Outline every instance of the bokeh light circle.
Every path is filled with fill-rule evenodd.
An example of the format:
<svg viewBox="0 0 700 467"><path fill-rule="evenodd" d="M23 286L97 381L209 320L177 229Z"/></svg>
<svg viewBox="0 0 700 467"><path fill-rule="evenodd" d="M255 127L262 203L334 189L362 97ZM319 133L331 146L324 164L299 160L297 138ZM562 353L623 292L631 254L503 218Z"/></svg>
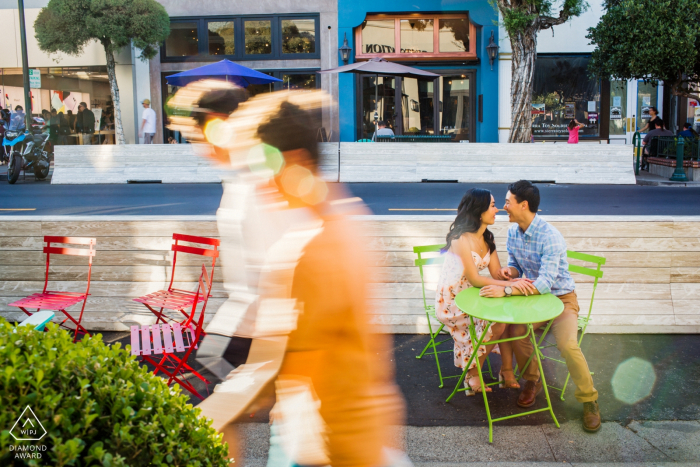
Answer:
<svg viewBox="0 0 700 467"><path fill-rule="evenodd" d="M614 396L617 400L631 405L637 403L646 398L651 394L656 380L656 375L652 363L637 357L631 357L620 364L615 371L611 381Z"/></svg>

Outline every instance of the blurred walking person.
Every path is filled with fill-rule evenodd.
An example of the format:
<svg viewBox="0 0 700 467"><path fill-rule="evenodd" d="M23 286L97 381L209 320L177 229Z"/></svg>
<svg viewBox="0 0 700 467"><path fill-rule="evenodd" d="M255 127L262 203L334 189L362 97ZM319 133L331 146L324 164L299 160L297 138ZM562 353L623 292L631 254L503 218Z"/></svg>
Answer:
<svg viewBox="0 0 700 467"><path fill-rule="evenodd" d="M152 144L156 131L156 114L154 110L150 106L150 100L145 98L142 102L143 110L141 127L140 128L139 136L143 136L144 140L144 144Z"/></svg>

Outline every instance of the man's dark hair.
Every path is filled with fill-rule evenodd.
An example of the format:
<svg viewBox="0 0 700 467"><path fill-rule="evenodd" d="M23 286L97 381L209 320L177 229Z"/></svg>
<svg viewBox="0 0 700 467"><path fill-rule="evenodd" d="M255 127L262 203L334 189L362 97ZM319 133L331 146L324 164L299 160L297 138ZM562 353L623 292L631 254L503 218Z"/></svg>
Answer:
<svg viewBox="0 0 700 467"><path fill-rule="evenodd" d="M80 104L78 105L85 107L87 110L87 104L84 102L80 102Z"/></svg>
<svg viewBox="0 0 700 467"><path fill-rule="evenodd" d="M318 167L319 156L316 138L316 130L320 125L315 121L311 113L290 102L283 102L278 113L258 128L257 135L262 142L276 148L281 152L303 149L307 150L314 167Z"/></svg>
<svg viewBox="0 0 700 467"><path fill-rule="evenodd" d="M384 120L379 120L377 124L379 126L384 126L384 127L388 126L386 121Z"/></svg>
<svg viewBox="0 0 700 467"><path fill-rule="evenodd" d="M197 121L200 126L204 126L206 122L207 117L212 113L225 115L229 115L235 111L241 103L245 102L248 98L248 94L246 90L242 88L234 88L230 89L219 89L208 92L201 97L197 104L198 110L192 115Z"/></svg>
<svg viewBox="0 0 700 467"><path fill-rule="evenodd" d="M686 122L685 124L684 122L683 128L686 129L691 129L692 125L691 123Z"/></svg>
<svg viewBox="0 0 700 467"><path fill-rule="evenodd" d="M529 210L533 213L537 213L540 202L540 198L539 189L530 182L526 180L521 180L509 185L508 189L515 197L518 203L522 203L524 200L528 200Z"/></svg>
<svg viewBox="0 0 700 467"><path fill-rule="evenodd" d="M660 118L656 118L658 119L655 119L655 124L656 128L661 129L663 129L664 125L664 121Z"/></svg>

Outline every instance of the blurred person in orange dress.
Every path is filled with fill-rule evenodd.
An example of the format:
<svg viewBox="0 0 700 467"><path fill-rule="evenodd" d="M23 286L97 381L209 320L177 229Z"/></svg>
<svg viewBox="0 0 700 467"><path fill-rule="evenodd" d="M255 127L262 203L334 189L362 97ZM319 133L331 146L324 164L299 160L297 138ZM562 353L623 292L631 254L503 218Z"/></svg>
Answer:
<svg viewBox="0 0 700 467"><path fill-rule="evenodd" d="M268 382L275 380L276 403L273 409L273 444L268 465L389 466L407 462L406 457L389 449L390 426L403 424L403 401L393 379L392 349L386 335L373 334L367 311L366 290L367 267L359 227L348 216L367 213L362 205L338 188L332 194L318 172L319 155L315 137L314 114L326 96L320 92L266 94L238 104L229 116L220 115L196 123L219 157L228 152L237 177L225 190L236 194L235 200L226 198L226 191L218 217L222 236L237 230L236 249L222 254L229 301L218 312L207 329L203 350L211 336L246 336L252 340L246 363L235 369L200 406L231 446L236 440L235 421L253 403ZM226 269L234 265L240 276L226 276ZM232 290L242 295L232 300ZM240 298L248 293L247 305Z"/></svg>

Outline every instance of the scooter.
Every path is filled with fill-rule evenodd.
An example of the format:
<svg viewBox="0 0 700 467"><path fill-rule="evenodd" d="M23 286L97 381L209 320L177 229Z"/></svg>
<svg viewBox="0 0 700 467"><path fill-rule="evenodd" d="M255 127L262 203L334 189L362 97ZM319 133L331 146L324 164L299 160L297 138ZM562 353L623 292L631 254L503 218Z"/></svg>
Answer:
<svg viewBox="0 0 700 467"><path fill-rule="evenodd" d="M43 180L48 176L50 169L50 156L48 151L52 147L49 142L49 128L41 117L34 117L31 132L23 128L12 128L17 126L14 119L5 131L3 142L6 154L9 154L9 158L7 175L9 184L15 184L22 170L33 170L36 180Z"/></svg>

